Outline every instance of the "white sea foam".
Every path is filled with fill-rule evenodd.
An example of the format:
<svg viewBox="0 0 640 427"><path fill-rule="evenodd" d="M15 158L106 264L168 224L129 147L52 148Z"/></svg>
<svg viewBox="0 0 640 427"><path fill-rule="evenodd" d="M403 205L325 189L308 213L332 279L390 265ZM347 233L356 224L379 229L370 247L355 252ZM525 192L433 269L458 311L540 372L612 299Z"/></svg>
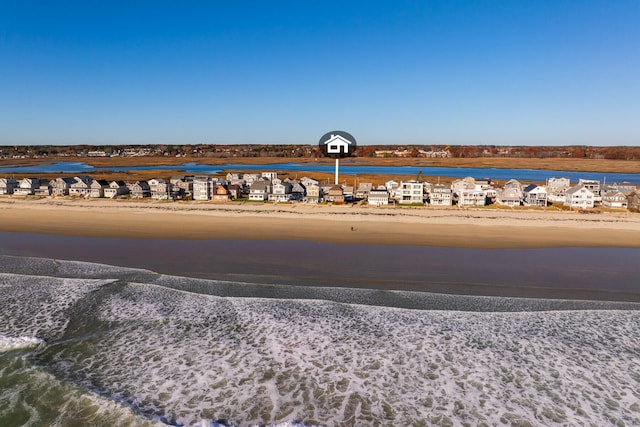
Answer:
<svg viewBox="0 0 640 427"><path fill-rule="evenodd" d="M69 316L64 312L77 301L102 286L113 281L105 279L74 279L39 276L31 276L0 273L0 291L2 295L0 299L0 310L3 314L3 320L0 324L0 333L9 336L36 336L50 339L59 336L64 330L69 320Z"/></svg>
<svg viewBox="0 0 640 427"><path fill-rule="evenodd" d="M100 311L101 319L121 324L111 335L104 337L96 351L78 358L73 372L89 387L101 387L107 392L129 397L143 412L158 413L170 420L191 425L207 419L225 418L240 425L283 422L290 418L312 425L392 424L396 425L464 423L602 425L619 421L631 425L640 423L640 335L640 311L566 311L523 313L476 313L410 310L339 304L325 301L272 300L211 297L172 291L155 286L134 285L106 300Z"/></svg>
<svg viewBox="0 0 640 427"><path fill-rule="evenodd" d="M11 337L0 335L0 353L13 350L34 347L44 343L44 340L40 339L36 337Z"/></svg>
<svg viewBox="0 0 640 427"><path fill-rule="evenodd" d="M608 425L613 424L640 425L640 312L631 310L488 313L482 312L425 311L356 305L317 300L286 300L251 298L227 298L189 293L147 284L114 285L104 292L94 292L114 280L67 279L0 274L0 307L4 316L0 326L0 334L16 337L54 337L63 332L74 315L94 319L100 329L53 346L44 346L41 357L56 377L66 379L151 420L190 425L215 425L213 420L226 419L239 426L264 424L285 427L312 426L363 425L510 425ZM79 301L91 300L89 313L75 313L71 308Z"/></svg>

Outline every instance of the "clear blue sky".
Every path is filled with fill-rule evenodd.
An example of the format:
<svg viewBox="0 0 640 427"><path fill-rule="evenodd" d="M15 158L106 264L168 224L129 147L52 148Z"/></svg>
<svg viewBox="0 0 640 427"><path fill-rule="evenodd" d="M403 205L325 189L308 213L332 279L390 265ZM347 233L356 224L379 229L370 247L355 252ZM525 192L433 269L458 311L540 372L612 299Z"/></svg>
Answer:
<svg viewBox="0 0 640 427"><path fill-rule="evenodd" d="M233 143L315 143L327 130L342 129L354 134L360 144L406 144L589 145L640 145L640 1L542 0L460 1L333 1L329 0L263 1L61 1L1 0L0 5L0 145L28 144Z"/></svg>

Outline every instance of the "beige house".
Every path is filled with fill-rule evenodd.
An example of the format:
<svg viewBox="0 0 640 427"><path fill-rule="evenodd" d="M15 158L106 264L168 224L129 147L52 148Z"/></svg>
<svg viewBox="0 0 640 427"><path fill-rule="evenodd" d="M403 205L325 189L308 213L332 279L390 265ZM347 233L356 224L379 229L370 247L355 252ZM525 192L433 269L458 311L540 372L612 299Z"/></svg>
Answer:
<svg viewBox="0 0 640 427"><path fill-rule="evenodd" d="M93 180L90 186L90 190L89 197L96 198L100 198L104 197L104 193L105 189L109 188L109 183L105 180Z"/></svg>
<svg viewBox="0 0 640 427"><path fill-rule="evenodd" d="M335 186L330 187L324 197L324 200L328 202L334 202L341 203L345 201L345 198L344 193L342 187L338 185L333 185Z"/></svg>
<svg viewBox="0 0 640 427"><path fill-rule="evenodd" d="M546 184L548 202L557 203L565 203L566 199L566 191L571 188L570 179L561 177L556 179L556 177L547 179L547 186Z"/></svg>
<svg viewBox="0 0 640 427"><path fill-rule="evenodd" d="M321 188L317 182L315 183L309 183L309 185L306 185L306 194L303 200L309 203L318 203L321 199L323 195L322 194Z"/></svg>
<svg viewBox="0 0 640 427"><path fill-rule="evenodd" d="M452 192L451 188L441 184L434 184L431 190L429 201L431 206L452 206Z"/></svg>
<svg viewBox="0 0 640 427"><path fill-rule="evenodd" d="M145 198L151 196L150 188L147 181L142 180L132 184L128 185L129 191L130 189L131 198Z"/></svg>
<svg viewBox="0 0 640 427"><path fill-rule="evenodd" d="M521 187L518 183L517 187L516 185L509 186L497 191L496 203L499 204L512 207L515 206L520 206L523 198L523 194L521 190Z"/></svg>
<svg viewBox="0 0 640 427"><path fill-rule="evenodd" d="M51 194L54 196L62 196L69 195L71 185L76 181L72 178L61 178L63 177L50 180L49 185L51 189Z"/></svg>
<svg viewBox="0 0 640 427"><path fill-rule="evenodd" d="M622 208L626 209L628 206L627 196L623 192L618 190L608 191L602 196L602 206L613 208Z"/></svg>

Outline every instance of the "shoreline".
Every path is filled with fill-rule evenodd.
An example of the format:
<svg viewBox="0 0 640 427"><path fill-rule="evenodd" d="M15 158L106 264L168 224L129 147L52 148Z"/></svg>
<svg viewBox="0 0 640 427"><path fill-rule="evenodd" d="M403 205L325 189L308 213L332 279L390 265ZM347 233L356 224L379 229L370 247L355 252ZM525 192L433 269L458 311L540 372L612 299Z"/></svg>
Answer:
<svg viewBox="0 0 640 427"><path fill-rule="evenodd" d="M640 215L612 212L586 215L575 212L527 210L389 207L285 204L186 202L137 201L101 199L90 200L53 198L39 199L4 198L0 199L0 231L73 236L195 240L300 240L330 243L367 244L488 249L558 248L565 247L607 247L640 248Z"/></svg>

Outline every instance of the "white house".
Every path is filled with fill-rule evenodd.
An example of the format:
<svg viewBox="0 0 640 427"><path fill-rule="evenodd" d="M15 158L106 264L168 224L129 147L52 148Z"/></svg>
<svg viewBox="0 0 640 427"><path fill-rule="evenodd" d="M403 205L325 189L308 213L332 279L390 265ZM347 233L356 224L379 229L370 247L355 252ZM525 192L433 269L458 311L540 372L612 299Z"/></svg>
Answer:
<svg viewBox="0 0 640 427"><path fill-rule="evenodd" d="M111 182L108 187L104 189L104 197L113 198L120 195L124 195L129 193L129 189L126 185L124 181L120 180L116 180Z"/></svg>
<svg viewBox="0 0 640 427"><path fill-rule="evenodd" d="M367 201L369 205L376 206L383 206L389 204L389 193L386 188L382 187L383 188L372 189L368 192L368 196Z"/></svg>
<svg viewBox="0 0 640 427"><path fill-rule="evenodd" d="M271 192L271 185L270 181L266 180L261 180L253 183L250 188L249 196L249 200L254 201L263 201L268 200L269 195Z"/></svg>
<svg viewBox="0 0 640 427"><path fill-rule="evenodd" d="M486 203L486 195L485 191L477 189L462 189L457 193L458 199L458 206L484 206Z"/></svg>
<svg viewBox="0 0 640 427"><path fill-rule="evenodd" d="M14 194L19 195L31 195L35 194L36 190L40 188L40 180L37 178L23 178L18 182L18 187L14 189Z"/></svg>
<svg viewBox="0 0 640 427"><path fill-rule="evenodd" d="M207 201L211 199L212 195L213 187L213 183L210 177L206 176L195 176L193 182L193 199L200 201Z"/></svg>
<svg viewBox="0 0 640 427"><path fill-rule="evenodd" d="M69 195L70 187L76 181L72 178L68 178L61 177L53 179L48 183L51 188L51 194L55 196L60 196Z"/></svg>
<svg viewBox="0 0 640 427"><path fill-rule="evenodd" d="M93 181L92 177L85 175L80 176L73 177L74 181L70 186L69 190L69 194L72 196L89 197L91 192L91 185Z"/></svg>
<svg viewBox="0 0 640 427"><path fill-rule="evenodd" d="M572 187L566 191L565 205L567 205L573 208L594 208L595 196L593 192L587 188L581 185L577 185Z"/></svg>
<svg viewBox="0 0 640 427"><path fill-rule="evenodd" d="M18 182L16 179L12 178L0 178L0 194L13 194L15 189L18 187Z"/></svg>
<svg viewBox="0 0 640 427"><path fill-rule="evenodd" d="M399 188L399 203L404 204L424 204L424 186L422 182L412 180L410 181L402 181Z"/></svg>
<svg viewBox="0 0 640 427"><path fill-rule="evenodd" d="M397 200L399 191L398 192L399 184L399 183L393 180L390 180L385 183L385 186L389 194L390 199Z"/></svg>
<svg viewBox="0 0 640 427"><path fill-rule="evenodd" d="M351 141L345 138L340 135L332 135L328 140L324 142L328 154L348 154L350 149Z"/></svg>
<svg viewBox="0 0 640 427"><path fill-rule="evenodd" d="M524 188L523 195L524 204L528 206L538 206L547 207L547 190L544 186L540 186L535 184L530 184Z"/></svg>
<svg viewBox="0 0 640 427"><path fill-rule="evenodd" d="M270 194L268 194L268 200L276 202L285 202L289 201L291 197L292 187L291 183L280 181L282 180L276 180L279 181L272 184L272 190Z"/></svg>

